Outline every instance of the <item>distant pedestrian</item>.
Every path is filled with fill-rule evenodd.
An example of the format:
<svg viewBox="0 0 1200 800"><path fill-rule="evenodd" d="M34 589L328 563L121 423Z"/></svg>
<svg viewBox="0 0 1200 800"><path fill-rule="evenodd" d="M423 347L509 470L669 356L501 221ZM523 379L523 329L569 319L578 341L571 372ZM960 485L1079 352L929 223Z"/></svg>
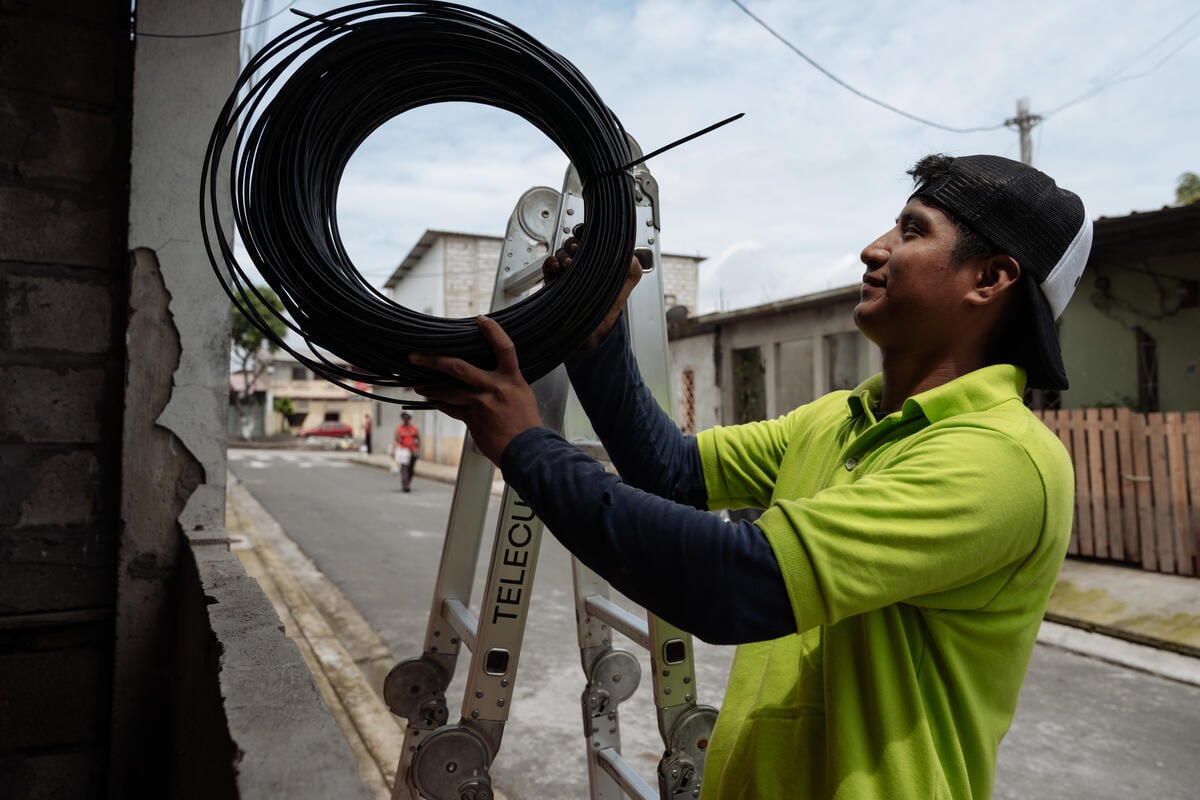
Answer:
<svg viewBox="0 0 1200 800"><path fill-rule="evenodd" d="M416 462L419 456L420 444L420 434L417 428L411 422L412 416L404 411L401 415L401 423L396 427L393 442L393 457L399 467L402 491L407 492L411 491L411 483Z"/></svg>
<svg viewBox="0 0 1200 800"><path fill-rule="evenodd" d="M372 451L372 421L369 413L365 415L364 434L364 439L365 453L369 455Z"/></svg>

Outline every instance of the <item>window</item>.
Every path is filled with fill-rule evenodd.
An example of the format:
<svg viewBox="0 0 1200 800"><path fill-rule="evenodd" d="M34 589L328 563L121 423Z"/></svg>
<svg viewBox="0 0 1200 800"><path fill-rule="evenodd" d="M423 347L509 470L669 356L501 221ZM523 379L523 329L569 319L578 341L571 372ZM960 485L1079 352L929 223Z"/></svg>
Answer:
<svg viewBox="0 0 1200 800"><path fill-rule="evenodd" d="M682 432L690 434L695 433L695 379L694 370L687 369L682 372L681 379Z"/></svg>
<svg viewBox="0 0 1200 800"><path fill-rule="evenodd" d="M291 367L291 379L294 381L301 381L308 380L308 370L302 366Z"/></svg>
<svg viewBox="0 0 1200 800"><path fill-rule="evenodd" d="M733 400L734 422L740 423L764 419L766 415L765 386L765 365L759 347L733 350Z"/></svg>
<svg viewBox="0 0 1200 800"><path fill-rule="evenodd" d="M1155 338L1139 326L1134 328L1136 339L1138 394L1138 411L1146 413L1159 411L1158 364L1157 342Z"/></svg>

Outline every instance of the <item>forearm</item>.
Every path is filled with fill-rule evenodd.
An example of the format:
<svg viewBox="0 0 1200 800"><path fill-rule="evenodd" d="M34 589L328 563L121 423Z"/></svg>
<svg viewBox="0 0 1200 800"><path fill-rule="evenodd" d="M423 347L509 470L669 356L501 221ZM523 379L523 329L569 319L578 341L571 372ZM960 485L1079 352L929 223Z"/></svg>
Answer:
<svg viewBox="0 0 1200 800"><path fill-rule="evenodd" d="M674 422L657 403L643 380L630 348L623 320L619 320L613 329L595 349L574 355L567 361L568 373L580 401L613 464L626 482L653 494L698 508L707 508L707 499L699 452L695 438L681 433Z"/></svg>
<svg viewBox="0 0 1200 800"><path fill-rule="evenodd" d="M729 644L772 639L796 630L783 578L768 541L753 523L727 524L713 514L680 505L629 486L547 428L523 431L504 451L500 465L507 483L528 503L567 549L628 597L659 616L709 642Z"/></svg>

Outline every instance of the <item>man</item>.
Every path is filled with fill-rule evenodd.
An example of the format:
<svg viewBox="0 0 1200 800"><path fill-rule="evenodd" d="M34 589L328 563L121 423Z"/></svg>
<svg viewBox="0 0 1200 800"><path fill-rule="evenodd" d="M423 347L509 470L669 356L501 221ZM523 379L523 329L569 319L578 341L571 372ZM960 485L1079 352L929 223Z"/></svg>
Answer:
<svg viewBox="0 0 1200 800"><path fill-rule="evenodd" d="M913 167L916 188L894 226L861 251L865 272L854 320L882 352L883 372L850 391L833 392L778 419L683 436L657 407L639 378L615 309L567 366L576 390L622 479L617 479L541 424L511 343L494 320L478 320L497 352L498 368L490 373L453 358L416 356L413 361L445 371L466 385L423 392L468 425L478 446L568 548L621 591L668 620L709 641L740 644L706 762L703 798L988 798L991 794L997 748L1012 719L1036 634L1069 539L1073 480L1068 454L1020 401L1026 385L1060 390L1067 386L1054 321L1073 292L1090 250L1091 224L1079 199L1033 168L995 156L929 156ZM726 524L698 508L764 507L757 521ZM546 262L548 276L566 268L590 230Z"/></svg>
<svg viewBox="0 0 1200 800"><path fill-rule="evenodd" d="M403 492L410 492L412 479L420 448L420 434L416 426L411 423L412 417L408 412L402 412L401 419L394 432L393 447L393 457L399 466L401 478L401 488Z"/></svg>

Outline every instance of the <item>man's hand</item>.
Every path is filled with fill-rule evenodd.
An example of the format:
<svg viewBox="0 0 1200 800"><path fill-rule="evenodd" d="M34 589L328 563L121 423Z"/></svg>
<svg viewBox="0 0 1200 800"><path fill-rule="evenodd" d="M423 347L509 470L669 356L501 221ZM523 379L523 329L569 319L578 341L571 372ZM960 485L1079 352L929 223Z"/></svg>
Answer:
<svg viewBox="0 0 1200 800"><path fill-rule="evenodd" d="M492 371L484 370L456 357L411 354L411 363L443 372L459 381L461 386L437 387L414 387L418 393L435 402L438 410L466 424L478 448L490 460L497 465L507 445L522 431L543 425L532 390L521 373L516 351L512 341L497 322L483 315L475 318L482 332L491 344L497 357L497 368Z"/></svg>
<svg viewBox="0 0 1200 800"><path fill-rule="evenodd" d="M631 257L631 262L624 283L616 301L605 317L584 343L584 349L593 349L601 343L614 326L626 302L642 276L643 269L637 257ZM543 264L543 274L545 282L549 283L560 277L570 267L580 248L579 238L582 234L584 225L576 225L572 234L555 254L546 258Z"/></svg>

